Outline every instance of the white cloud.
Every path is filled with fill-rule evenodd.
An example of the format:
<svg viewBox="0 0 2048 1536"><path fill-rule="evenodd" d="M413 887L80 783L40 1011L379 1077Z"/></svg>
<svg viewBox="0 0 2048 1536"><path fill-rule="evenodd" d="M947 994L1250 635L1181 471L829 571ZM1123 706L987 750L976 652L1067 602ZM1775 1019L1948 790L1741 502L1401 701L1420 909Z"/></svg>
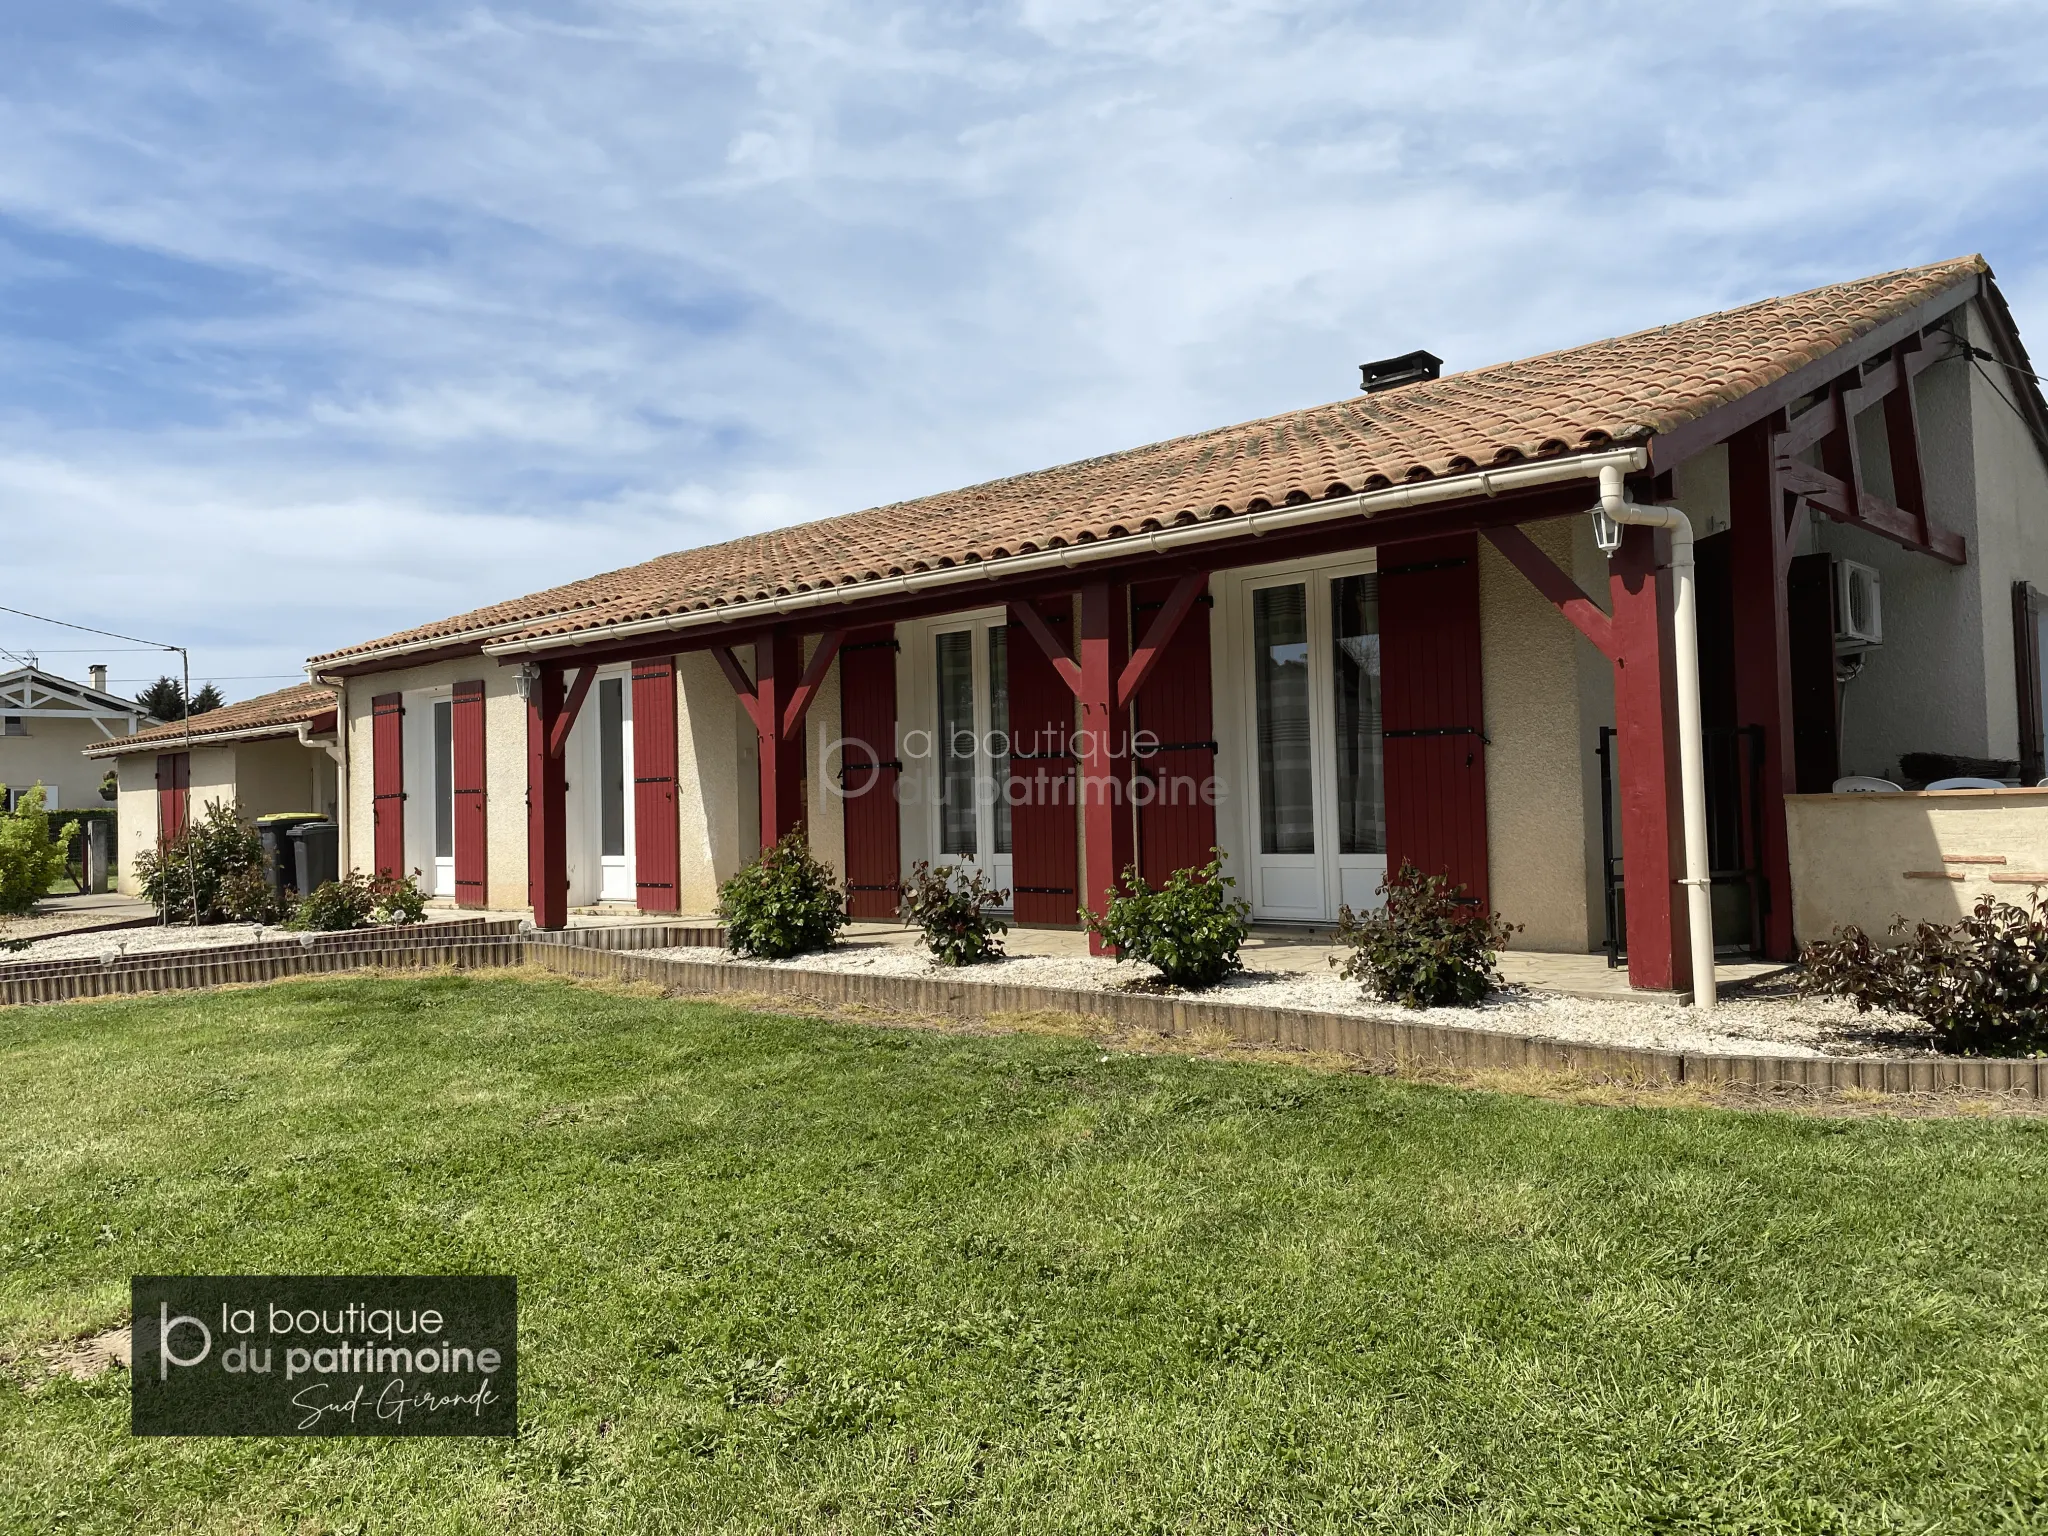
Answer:
<svg viewBox="0 0 2048 1536"><path fill-rule="evenodd" d="M1986 248L2024 319L2043 296L2042 221L2048 18L2035 7L1966 2L1648 7L1600 3L1106 5L1088 0L920 10L818 3L313 4L220 0L169 9L63 7L0 91L0 503L29 584L67 614L203 634L242 671L286 671L305 653L682 546L1344 395L1362 358L1425 344L1466 367L1894 265ZM318 598L290 601L271 573L306 557L321 562ZM72 578L83 535L97 540L93 583Z"/></svg>

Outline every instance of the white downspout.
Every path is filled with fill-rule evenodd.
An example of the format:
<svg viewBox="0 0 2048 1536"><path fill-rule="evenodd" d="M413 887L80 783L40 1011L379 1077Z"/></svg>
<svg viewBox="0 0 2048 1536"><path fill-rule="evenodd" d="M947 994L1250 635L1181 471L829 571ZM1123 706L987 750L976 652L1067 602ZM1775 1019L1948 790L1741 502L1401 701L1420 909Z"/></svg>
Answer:
<svg viewBox="0 0 2048 1536"><path fill-rule="evenodd" d="M315 675L315 681L334 688L336 696L336 749L329 749L336 762L337 794L337 860L339 873L344 878L351 872L350 853L350 827L351 821L349 757L348 677L323 677Z"/></svg>
<svg viewBox="0 0 2048 1536"><path fill-rule="evenodd" d="M1679 745L1685 873L1680 882L1686 889L1694 1005L1711 1010L1717 1001L1712 923L1699 674L1694 538L1689 518L1676 507L1639 505L1625 500L1622 469L1610 466L1600 470L1600 499L1595 515L1616 524L1665 528L1671 534L1674 587L1674 666L1678 698ZM1611 555L1619 540L1602 537L1599 543Z"/></svg>

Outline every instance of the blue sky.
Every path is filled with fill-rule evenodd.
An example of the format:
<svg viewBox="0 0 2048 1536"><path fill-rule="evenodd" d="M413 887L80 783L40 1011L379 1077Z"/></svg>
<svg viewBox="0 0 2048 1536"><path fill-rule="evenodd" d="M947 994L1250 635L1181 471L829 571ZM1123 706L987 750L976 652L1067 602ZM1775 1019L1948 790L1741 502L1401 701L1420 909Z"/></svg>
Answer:
<svg viewBox="0 0 2048 1536"><path fill-rule="evenodd" d="M0 21L0 504L10 605L193 645L195 670L237 698L283 685L310 653L670 550L1346 396L1359 361L1425 345L1465 368L1852 276L1981 249L2041 354L2048 339L2048 6L2026 3L1590 4L965 3L941 7L604 0L546 6L272 0L13 1ZM104 658L117 679L155 675L157 663L0 615L0 643L71 672Z"/></svg>

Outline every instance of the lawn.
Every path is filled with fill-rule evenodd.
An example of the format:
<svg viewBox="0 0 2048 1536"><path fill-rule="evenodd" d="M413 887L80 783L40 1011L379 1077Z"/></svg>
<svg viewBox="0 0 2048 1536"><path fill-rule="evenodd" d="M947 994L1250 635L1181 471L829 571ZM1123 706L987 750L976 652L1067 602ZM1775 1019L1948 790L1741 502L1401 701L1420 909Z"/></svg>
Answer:
<svg viewBox="0 0 2048 1536"><path fill-rule="evenodd" d="M329 1530L1636 1531L2021 1530L2048 1525L2048 1123L1603 1108L1256 1063L1126 1054L1056 1034L963 1035L771 1016L517 977L310 981L254 990L0 1012L0 1528L40 1530ZM41 1385L33 1347L120 1321L129 1273L438 1271L514 1272L522 1292L521 1436L514 1440L131 1440L124 1374Z"/></svg>

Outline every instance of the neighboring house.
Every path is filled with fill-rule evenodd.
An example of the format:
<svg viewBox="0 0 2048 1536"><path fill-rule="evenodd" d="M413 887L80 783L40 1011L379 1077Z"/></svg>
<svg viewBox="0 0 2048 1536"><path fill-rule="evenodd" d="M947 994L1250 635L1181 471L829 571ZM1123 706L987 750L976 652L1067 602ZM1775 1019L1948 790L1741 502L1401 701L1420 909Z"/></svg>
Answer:
<svg viewBox="0 0 2048 1536"><path fill-rule="evenodd" d="M799 821L848 882L856 916L886 917L912 860L973 865L1013 892L1018 923L1070 923L1132 862L1156 879L1220 846L1258 919L1325 924L1404 861L1450 875L1516 923L1527 948L1584 952L1614 939L1641 988L1687 985L1668 535L1634 525L1606 558L1589 515L1603 472L1620 472L1633 501L1681 507L1699 534L1701 650L1716 898L1723 940L1777 958L1794 952L1785 797L1853 771L1889 773L1908 751L2042 760L2039 632L2012 619L2048 581L2048 415L1990 269L1969 258L1848 283L1445 379L1425 353L1370 369L1363 396L985 485L679 553L314 658L308 668L339 691L348 758L344 856L355 868L425 869L436 891L470 905L529 906L545 928L590 901L703 913L738 864ZM1859 614L1836 611L1841 582L1853 582ZM1862 612L1881 581L1882 634Z"/></svg>
<svg viewBox="0 0 2048 1536"><path fill-rule="evenodd" d="M335 818L340 807L342 775L333 690L310 682L221 707L183 721L157 725L126 738L86 749L89 759L112 759L119 772L117 882L120 891L135 895L134 858L217 802L237 808L244 819L277 812L312 812Z"/></svg>
<svg viewBox="0 0 2048 1536"><path fill-rule="evenodd" d="M106 691L104 666L90 667L91 683L82 684L28 665L0 675L0 784L5 784L8 807L39 783L44 789L48 809L107 807L99 792L105 769L86 762L80 755L90 746L129 735L151 719L135 701Z"/></svg>

